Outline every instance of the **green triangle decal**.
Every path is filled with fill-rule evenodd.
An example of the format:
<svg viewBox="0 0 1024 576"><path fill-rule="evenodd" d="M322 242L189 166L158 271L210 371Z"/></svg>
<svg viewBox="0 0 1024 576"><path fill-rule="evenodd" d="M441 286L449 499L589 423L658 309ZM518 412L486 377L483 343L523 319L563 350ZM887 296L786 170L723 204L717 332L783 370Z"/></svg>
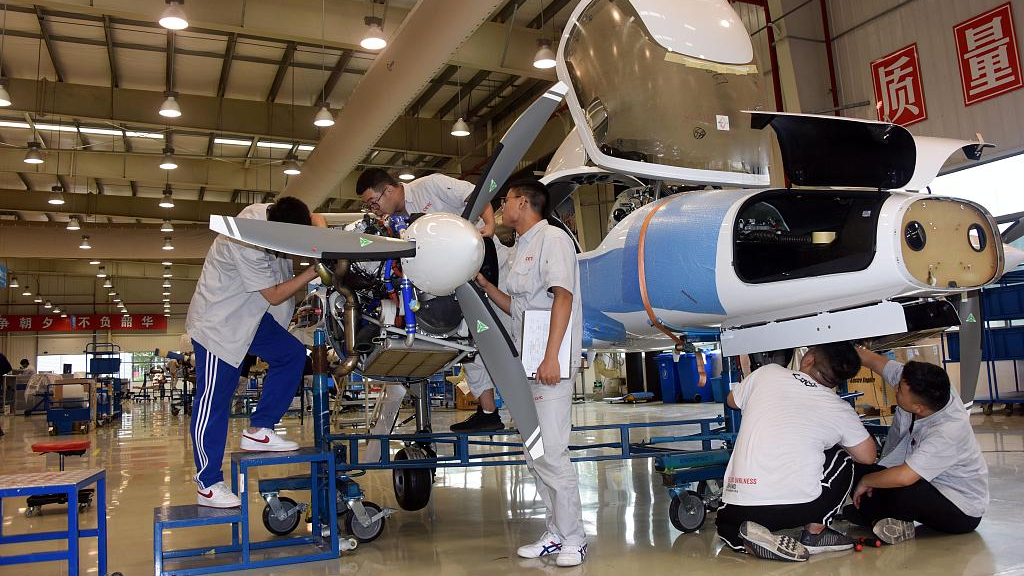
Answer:
<svg viewBox="0 0 1024 576"><path fill-rule="evenodd" d="M361 237L360 236L359 241L361 247L365 247L373 243L371 240Z"/></svg>
<svg viewBox="0 0 1024 576"><path fill-rule="evenodd" d="M967 318L966 321L968 323L976 323L977 321L974 316L972 312Z"/></svg>
<svg viewBox="0 0 1024 576"><path fill-rule="evenodd" d="M476 329L476 333L480 333L489 329L489 326L488 326L481 321L479 319L477 322Z"/></svg>
<svg viewBox="0 0 1024 576"><path fill-rule="evenodd" d="M489 187L489 192L493 192L497 187L496 181L492 179L490 182Z"/></svg>

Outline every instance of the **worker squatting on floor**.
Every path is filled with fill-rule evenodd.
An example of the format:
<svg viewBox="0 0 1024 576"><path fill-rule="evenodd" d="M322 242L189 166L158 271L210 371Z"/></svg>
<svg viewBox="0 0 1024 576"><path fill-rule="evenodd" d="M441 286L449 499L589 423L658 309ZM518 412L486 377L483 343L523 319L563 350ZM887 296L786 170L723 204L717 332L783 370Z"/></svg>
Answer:
<svg viewBox="0 0 1024 576"><path fill-rule="evenodd" d="M385 170L370 167L362 172L356 183L356 192L363 201L364 208L380 216L440 213L462 214L469 199L475 188L475 184L438 173L427 175L407 183L401 183ZM504 429L504 424L497 410L493 382L483 365L482 359L478 355L474 360L463 364L467 383L479 404L477 411L465 421L451 426L452 432L472 432ZM499 268L496 247L493 236L495 225L493 208L488 204L476 224L484 239L485 255L481 273L493 284L498 284Z"/></svg>
<svg viewBox="0 0 1024 576"><path fill-rule="evenodd" d="M295 294L304 290L317 275L313 266L294 276L291 258L247 245L219 234L210 248L188 310L186 328L193 341L196 366L196 392L190 430L196 467L197 499L200 506L227 508L240 506L240 500L225 483L221 470L232 396L238 384L241 363L247 353L255 354L269 364L259 402L241 439L241 449L257 451L290 451L298 448L297 444L279 437L273 430L290 405L306 359L306 348L286 328L292 317ZM254 204L242 210L237 217L297 224L326 226L321 216L311 215L307 206L296 198L284 197L271 204Z"/></svg>
<svg viewBox="0 0 1024 576"><path fill-rule="evenodd" d="M884 542L892 545L915 537L914 520L941 532L962 533L975 529L988 503L987 470L969 422L969 414L951 389L947 374L937 366L913 361L905 366L844 342L810 347L796 371L771 364L754 371L731 392L727 402L744 416L727 472L723 506L717 516L718 535L730 548L774 560L805 561L812 554L853 549L856 541L829 527L850 495L854 501L841 512L851 522L869 528ZM849 379L858 371L862 362L896 388L897 412L880 462L875 464L876 444L859 422L856 412L832 391L838 382ZM772 533L777 530L802 527L800 539Z"/></svg>

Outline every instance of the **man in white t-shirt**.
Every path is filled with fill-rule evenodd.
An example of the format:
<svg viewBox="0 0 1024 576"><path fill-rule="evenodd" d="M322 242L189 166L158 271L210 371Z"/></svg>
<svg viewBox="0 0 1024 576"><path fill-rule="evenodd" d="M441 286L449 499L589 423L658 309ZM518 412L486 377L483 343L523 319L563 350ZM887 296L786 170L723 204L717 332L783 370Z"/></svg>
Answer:
<svg viewBox="0 0 1024 576"><path fill-rule="evenodd" d="M853 346L846 342L813 346L801 359L799 372L772 364L757 369L735 387L727 399L729 406L742 411L743 418L726 474L722 508L718 511L716 522L719 537L734 550L747 552L763 558L790 561L805 561L809 554L850 549L854 543L850 538L828 527L841 508L853 487L853 461L871 463L875 462L876 446L851 406L836 394L834 387L858 373L860 362ZM799 540L787 536L775 535L771 531L803 527Z"/></svg>
<svg viewBox="0 0 1024 576"><path fill-rule="evenodd" d="M857 483L853 496L854 504L844 509L843 516L855 524L872 528L878 537L890 545L915 537L915 521L939 532L961 534L975 530L987 509L989 499L987 466L970 423L969 414L958 395L952 389L946 372L938 366L922 362L897 363L866 349L858 348L863 364L882 376L895 390L897 408L878 466L856 466Z"/></svg>
<svg viewBox="0 0 1024 576"><path fill-rule="evenodd" d="M365 208L380 216L407 214L449 213L461 216L471 195L475 188L475 184L438 173L427 175L402 184L386 171L376 168L370 168L363 171L357 180L356 191L364 203ZM477 411L466 420L450 427L453 432L472 432L502 430L504 426L496 407L494 386L480 359L463 364L467 383L473 395L480 402ZM476 225L484 238L485 256L481 272L492 284L498 284L498 262L495 244L492 237L495 225L493 209L488 204Z"/></svg>

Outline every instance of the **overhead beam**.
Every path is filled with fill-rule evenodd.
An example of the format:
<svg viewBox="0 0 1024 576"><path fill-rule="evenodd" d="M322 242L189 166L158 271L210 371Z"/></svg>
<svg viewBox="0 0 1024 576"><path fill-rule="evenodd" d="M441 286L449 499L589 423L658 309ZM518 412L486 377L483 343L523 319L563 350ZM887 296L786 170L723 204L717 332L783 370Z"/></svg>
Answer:
<svg viewBox="0 0 1024 576"><path fill-rule="evenodd" d="M443 118L450 112L456 108L463 99L469 98L473 90L475 89L489 76L490 72L486 70L482 70L475 74L461 87L459 92L452 96L435 114L435 118Z"/></svg>
<svg viewBox="0 0 1024 576"><path fill-rule="evenodd" d="M205 225L177 225L174 235L174 250L170 252L162 250L164 236L155 224L111 224L90 223L89 230L91 249L87 256L105 260L150 260L159 261L169 256L175 259L204 259L216 234ZM77 246L80 239L75 235L64 233L63 224L28 222L6 222L0 229L0 245L5 246L5 257L41 259L64 258L68 255L81 253Z"/></svg>
<svg viewBox="0 0 1024 576"><path fill-rule="evenodd" d="M354 52L347 50L340 55L336 64L324 84L321 90L321 99L328 102L341 77L352 58Z"/></svg>
<svg viewBox="0 0 1024 576"><path fill-rule="evenodd" d="M296 48L295 42L289 42L286 47L265 102L270 103L275 102L286 75L293 60Z"/></svg>
<svg viewBox="0 0 1024 576"><path fill-rule="evenodd" d="M103 16L103 26L110 73L110 86L113 88L119 88L120 84L118 75L115 51L109 16Z"/></svg>
<svg viewBox="0 0 1024 576"><path fill-rule="evenodd" d="M542 11L529 22L528 27L538 29L545 27L550 27L550 22L573 0L552 0L548 5L544 7Z"/></svg>
<svg viewBox="0 0 1024 576"><path fill-rule="evenodd" d="M58 207L48 203L48 192L27 192L22 190L0 189L0 204L7 210L23 212L41 212L72 215L81 215L85 214L107 217L162 219L189 222L209 222L209 215L226 214L236 214L247 205L225 202L185 200L176 199L174 208L159 208L156 198L138 198L127 196L65 193L65 204Z"/></svg>
<svg viewBox="0 0 1024 576"><path fill-rule="evenodd" d="M57 82L64 82L64 76L60 64L57 60L52 38L49 33L42 7L36 5L35 10L40 29L40 33L44 42L49 57L56 75Z"/></svg>
<svg viewBox="0 0 1024 576"><path fill-rule="evenodd" d="M228 38L218 83L217 98L223 98L225 94L228 80L237 42L238 34L231 34Z"/></svg>
<svg viewBox="0 0 1024 576"><path fill-rule="evenodd" d="M459 69L457 66L449 65L437 76L430 83L417 98L408 108L406 113L413 116L418 115L423 106L450 80Z"/></svg>
<svg viewBox="0 0 1024 576"><path fill-rule="evenodd" d="M503 92L513 85L518 78L514 77L509 77L490 92L470 110L466 117L467 121L479 117L481 113L497 99L498 99Z"/></svg>

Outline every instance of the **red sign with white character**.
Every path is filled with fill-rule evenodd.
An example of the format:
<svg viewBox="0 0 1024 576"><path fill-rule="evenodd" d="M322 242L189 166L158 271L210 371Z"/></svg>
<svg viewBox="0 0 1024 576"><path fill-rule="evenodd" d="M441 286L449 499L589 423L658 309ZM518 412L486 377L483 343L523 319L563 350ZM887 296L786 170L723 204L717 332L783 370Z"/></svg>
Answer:
<svg viewBox="0 0 1024 576"><path fill-rule="evenodd" d="M0 315L0 333L9 332L90 332L98 330L131 331L165 331L167 327L166 317L162 315L127 315L111 314L109 315L70 315L63 317L52 315Z"/></svg>
<svg viewBox="0 0 1024 576"><path fill-rule="evenodd" d="M886 121L906 126L927 119L927 113L916 43L915 43L872 62L871 67L879 120Z"/></svg>
<svg viewBox="0 0 1024 576"><path fill-rule="evenodd" d="M1024 86L1010 2L959 24L954 29L965 105L969 106L1020 88Z"/></svg>

